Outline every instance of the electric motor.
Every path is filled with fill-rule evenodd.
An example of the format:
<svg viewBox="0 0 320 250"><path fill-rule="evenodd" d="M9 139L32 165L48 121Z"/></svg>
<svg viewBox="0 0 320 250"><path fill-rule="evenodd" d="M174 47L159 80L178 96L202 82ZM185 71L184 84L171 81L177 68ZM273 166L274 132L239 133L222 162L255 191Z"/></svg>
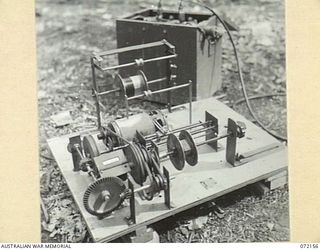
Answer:
<svg viewBox="0 0 320 250"><path fill-rule="evenodd" d="M127 118L118 119L108 123L107 127L120 136L128 141L132 141L136 136L136 132L138 131L144 136L150 135L155 133L160 130L166 130L167 123L164 114L160 111L153 111L150 113L141 113L130 116ZM109 134L106 132L108 135L105 137L108 138L107 143L108 144L112 143L115 147L123 145L123 141L118 137L112 134Z"/></svg>

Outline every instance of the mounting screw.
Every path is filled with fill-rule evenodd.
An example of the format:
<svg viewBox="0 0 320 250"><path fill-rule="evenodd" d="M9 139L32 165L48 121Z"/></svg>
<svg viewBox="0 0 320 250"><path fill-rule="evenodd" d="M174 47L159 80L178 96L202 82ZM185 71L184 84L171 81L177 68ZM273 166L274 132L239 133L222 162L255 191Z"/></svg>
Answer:
<svg viewBox="0 0 320 250"><path fill-rule="evenodd" d="M239 121L237 121L237 127L238 125L237 130L237 134L238 138L241 138L245 136L246 126L247 125L243 122Z"/></svg>

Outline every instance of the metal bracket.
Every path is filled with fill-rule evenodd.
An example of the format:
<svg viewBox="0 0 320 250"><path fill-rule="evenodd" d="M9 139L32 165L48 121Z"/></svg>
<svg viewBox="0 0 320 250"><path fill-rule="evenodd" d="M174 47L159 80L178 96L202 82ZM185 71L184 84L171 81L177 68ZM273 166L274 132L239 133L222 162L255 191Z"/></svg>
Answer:
<svg viewBox="0 0 320 250"><path fill-rule="evenodd" d="M135 199L134 186L131 175L127 173L128 185L129 188L131 193L130 198L130 213L129 217L126 218L127 222L129 225L136 224L136 214Z"/></svg>
<svg viewBox="0 0 320 250"><path fill-rule="evenodd" d="M164 191L164 197L165 205L169 208L167 209L171 209L170 191L170 175L168 170L164 167L163 166L163 170L164 176L166 180L166 187Z"/></svg>
<svg viewBox="0 0 320 250"><path fill-rule="evenodd" d="M229 136L227 137L226 152L226 161L232 165L233 166L235 166L236 156L236 152L237 134L237 129L238 127L236 122L229 118L228 121L228 127L227 132Z"/></svg>
<svg viewBox="0 0 320 250"><path fill-rule="evenodd" d="M68 151L72 154L73 166L74 166L73 171L75 171L77 172L81 170L80 167L81 156L78 153L75 147L78 147L79 151L82 152L82 148L80 135L76 135L78 136L71 137L69 138Z"/></svg>
<svg viewBox="0 0 320 250"><path fill-rule="evenodd" d="M146 141L143 135L137 130L136 131L136 137L138 141L141 145L146 146Z"/></svg>
<svg viewBox="0 0 320 250"><path fill-rule="evenodd" d="M207 122L211 122L211 124L209 126L211 125L212 126L214 127L210 130L207 130L206 133L205 139L206 141L217 137L219 132L218 123L218 119L212 115L208 112L206 110L205 115L205 121ZM217 139L216 141L208 142L208 145L212 147L215 151L218 151L218 144Z"/></svg>

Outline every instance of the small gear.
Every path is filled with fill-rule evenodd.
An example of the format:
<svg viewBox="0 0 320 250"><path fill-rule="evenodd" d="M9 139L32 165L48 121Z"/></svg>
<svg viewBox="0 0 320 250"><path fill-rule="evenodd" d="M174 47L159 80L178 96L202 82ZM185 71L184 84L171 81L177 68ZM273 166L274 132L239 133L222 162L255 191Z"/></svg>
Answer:
<svg viewBox="0 0 320 250"><path fill-rule="evenodd" d="M83 203L85 208L90 214L101 217L106 216L119 207L125 198L123 194L125 192L126 188L125 184L120 178L116 177L106 177L97 180L88 187L83 197Z"/></svg>

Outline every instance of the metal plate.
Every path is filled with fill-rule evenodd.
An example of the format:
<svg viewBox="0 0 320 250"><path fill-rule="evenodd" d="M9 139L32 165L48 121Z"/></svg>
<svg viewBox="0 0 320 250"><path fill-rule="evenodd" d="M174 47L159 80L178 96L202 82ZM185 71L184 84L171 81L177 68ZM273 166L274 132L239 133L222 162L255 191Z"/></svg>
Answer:
<svg viewBox="0 0 320 250"><path fill-rule="evenodd" d="M192 136L187 130L184 130L180 132L179 137L180 140L185 140L189 146L190 147L190 151L189 151L185 154L186 158L186 162L191 166L195 166L198 162L198 152L197 147L194 140Z"/></svg>
<svg viewBox="0 0 320 250"><path fill-rule="evenodd" d="M211 126L213 126L215 127L210 130L206 131L206 135L205 140L207 141L214 138L218 136L219 131L218 124L218 119L212 115L208 112L206 110L205 114L205 118L206 122L209 121L211 122ZM213 141L213 142L206 143L210 146L216 151L218 151L218 143L217 141Z"/></svg>
<svg viewBox="0 0 320 250"><path fill-rule="evenodd" d="M177 170L181 170L184 168L185 164L185 154L181 144L178 138L173 134L169 134L167 141L167 148L168 152L172 152L174 153L169 155L169 156L172 163Z"/></svg>
<svg viewBox="0 0 320 250"><path fill-rule="evenodd" d="M69 143L67 148L70 153L72 153L73 166L74 166L73 170L76 171L80 171L80 165L79 165L81 158L77 152L73 151L72 147L75 145L78 145L79 147L80 152L82 152L81 138L80 135L78 135L69 138Z"/></svg>
<svg viewBox="0 0 320 250"><path fill-rule="evenodd" d="M236 152L237 134L237 125L235 121L229 118L228 121L228 128L227 133L230 133L230 136L227 137L226 154L226 161L232 165L233 167L235 164Z"/></svg>

